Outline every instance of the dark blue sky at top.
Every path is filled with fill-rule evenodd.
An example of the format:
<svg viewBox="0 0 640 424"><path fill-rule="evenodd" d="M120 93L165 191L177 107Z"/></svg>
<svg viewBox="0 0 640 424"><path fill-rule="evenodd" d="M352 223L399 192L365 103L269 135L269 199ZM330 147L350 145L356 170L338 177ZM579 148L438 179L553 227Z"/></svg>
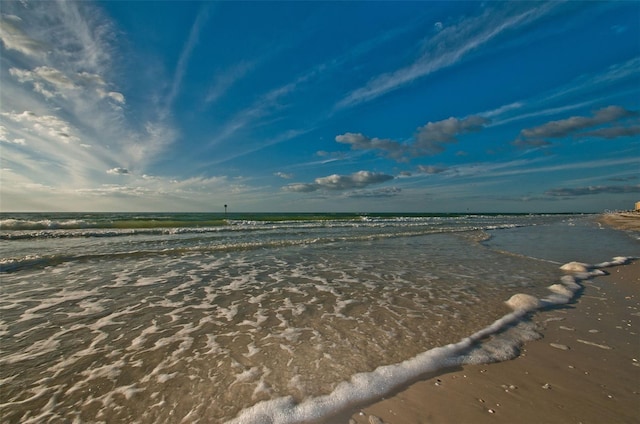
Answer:
<svg viewBox="0 0 640 424"><path fill-rule="evenodd" d="M595 211L630 208L640 195L640 4L631 2L136 2L2 2L0 140L2 151L2 208L9 210L213 210L223 202L245 211Z"/></svg>

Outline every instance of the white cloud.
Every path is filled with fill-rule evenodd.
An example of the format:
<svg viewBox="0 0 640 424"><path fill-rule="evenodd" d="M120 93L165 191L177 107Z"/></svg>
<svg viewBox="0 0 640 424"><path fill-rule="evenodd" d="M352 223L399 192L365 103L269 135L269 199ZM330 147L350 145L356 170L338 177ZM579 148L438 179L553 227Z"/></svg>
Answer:
<svg viewBox="0 0 640 424"><path fill-rule="evenodd" d="M393 179L394 177L390 175L368 171L359 171L349 175L341 175L335 174L324 177L316 178L314 183L296 183L285 186L283 190L294 192L311 192L319 190L338 191L365 187L369 185L382 183Z"/></svg>
<svg viewBox="0 0 640 424"><path fill-rule="evenodd" d="M19 196L19 188L23 188L24 204L32 204L25 198L31 196L33 187L44 184L53 185L60 196L70 196L68 204L59 203L63 209L77 203L81 209L93 209L107 204L84 203L91 190L113 179L112 175L127 175L128 185L139 179L131 170L141 173L171 145L178 133L152 101L148 110L139 110L144 119L127 117L125 94L118 89L120 66L113 66L117 59L118 34L112 23L95 4L87 2L33 2L26 8L18 2L3 3L1 34L4 55L8 66L1 82L3 88L0 92L0 116L4 130L2 160L21 176L15 194ZM42 209L56 208L53 201L49 207L46 202ZM43 43L36 40L46 40L46 55ZM3 192L7 188L3 177Z"/></svg>
<svg viewBox="0 0 640 424"><path fill-rule="evenodd" d="M293 183L283 187L284 190L292 192L297 192L304 193L317 191L320 187L316 184L312 183Z"/></svg>
<svg viewBox="0 0 640 424"><path fill-rule="evenodd" d="M46 16L40 15L40 19L49 19L48 32L55 43L55 49L66 56L70 68L93 72L109 68L112 62L112 48L111 44L115 38L115 29L111 21L104 15L100 9L89 3L60 2L50 6L53 10L44 7L39 9L39 13L49 14Z"/></svg>
<svg viewBox="0 0 640 424"><path fill-rule="evenodd" d="M46 54L47 45L43 42L31 37L21 28L22 24L22 19L14 15L0 15L0 38L6 49L17 51L27 56L41 57Z"/></svg>
<svg viewBox="0 0 640 424"><path fill-rule="evenodd" d="M123 94L118 92L109 92L105 94L115 101L122 104L125 103L125 98Z"/></svg>
<svg viewBox="0 0 640 424"><path fill-rule="evenodd" d="M606 193L612 193L616 194L621 193L640 193L640 185L628 185L624 186L618 185L612 186L594 186L571 188L555 188L545 192L546 195L554 197L570 197L592 195Z"/></svg>
<svg viewBox="0 0 640 424"><path fill-rule="evenodd" d="M15 122L21 123L27 131L34 132L41 136L44 136L63 143L76 142L80 140L76 134L77 132L69 123L53 115L38 115L30 111L24 111L21 113L2 113L1 115Z"/></svg>
<svg viewBox="0 0 640 424"><path fill-rule="evenodd" d="M125 168L117 167L118 168L113 168L106 171L108 173L106 174L117 175L128 175L130 174L129 170Z"/></svg>
<svg viewBox="0 0 640 424"><path fill-rule="evenodd" d="M563 137L576 131L595 126L616 121L622 118L624 118L634 114L618 106L610 106L596 111L592 117L575 116L561 120L549 122L543 125L536 127L522 130L521 135L527 138L554 138Z"/></svg>
<svg viewBox="0 0 640 424"><path fill-rule="evenodd" d="M147 122L144 126L144 131L140 131L129 135L125 145L122 147L124 155L128 158L128 162L135 163L142 166L156 158L160 153L164 152L177 136L176 130L160 121L155 122Z"/></svg>
<svg viewBox="0 0 640 424"><path fill-rule="evenodd" d="M107 90L107 84L101 76L96 74L85 72L80 72L68 74L49 66L40 66L35 68L31 71L17 68L10 68L9 73L22 83L31 83L35 91L41 94L47 98L58 96L62 98L68 99L70 95L80 96L88 92L97 95L99 99L109 98L119 103L125 103L124 94Z"/></svg>
<svg viewBox="0 0 640 424"><path fill-rule="evenodd" d="M219 73L215 76L211 86L205 98L205 103L213 103L223 96L235 83L241 79L256 66L256 62L243 61Z"/></svg>
<svg viewBox="0 0 640 424"><path fill-rule="evenodd" d="M495 109L483 112L477 115L490 119L494 117L499 116L505 113L522 108L525 104L522 102L514 102L509 104L501 106Z"/></svg>
<svg viewBox="0 0 640 424"><path fill-rule="evenodd" d="M293 174L281 172L275 172L274 175L284 179L289 179L293 178Z"/></svg>
<svg viewBox="0 0 640 424"><path fill-rule="evenodd" d="M359 171L350 175L341 175L335 174L325 177L318 178L314 181L322 188L333 190L341 190L367 186L368 185L380 183L393 179L393 176L369 171Z"/></svg>
<svg viewBox="0 0 640 424"><path fill-rule="evenodd" d="M335 139L338 143L346 144L350 145L353 150L382 150L386 156L398 160L402 160L404 155L407 153L407 146L390 139L371 138L359 133L354 133L348 132L344 134L336 136Z"/></svg>
<svg viewBox="0 0 640 424"><path fill-rule="evenodd" d="M471 116L462 119L451 117L441 121L433 122L429 122L424 126L419 128L417 133L415 142L411 148L415 151L414 155L433 154L438 153L444 150L444 144L455 143L458 135L478 131L484 127L489 122L488 119L478 116Z"/></svg>
<svg viewBox="0 0 640 424"><path fill-rule="evenodd" d="M371 190L356 190L347 194L346 197L351 198L386 198L398 196L402 191L402 189L395 187L387 187Z"/></svg>
<svg viewBox="0 0 640 424"><path fill-rule="evenodd" d="M208 6L201 9L196 18L194 23L191 28L189 36L181 53L176 69L170 93L167 99L167 106L170 107L176 97L179 93L181 84L187 69L188 63L193 51L197 44L202 27L205 25L209 15L209 10Z"/></svg>
<svg viewBox="0 0 640 424"><path fill-rule="evenodd" d="M448 168L433 166L428 166L420 165L419 164L418 169L420 173L428 174L432 175L433 174L438 174L446 171L447 169Z"/></svg>
<svg viewBox="0 0 640 424"><path fill-rule="evenodd" d="M372 79L365 85L351 92L337 104L338 108L348 107L375 99L389 92L404 86L417 79L424 77L442 69L456 64L468 54L506 32L522 28L548 14L556 5L552 3L540 4L536 3L532 6L522 3L510 4L500 3L497 8L487 8L482 15L466 18L456 25L449 26L436 33L428 42L424 53L419 56L414 62L404 67L380 75Z"/></svg>
<svg viewBox="0 0 640 424"><path fill-rule="evenodd" d="M547 138L563 138L571 135L582 136L586 135L591 136L601 136L607 138L614 138L620 136L627 136L636 134L635 127L629 127L621 121L639 114L614 105L602 108L594 112L592 116L574 116L560 120L552 121L546 123L542 125L531 128L523 129L514 144L519 145L540 145L540 143L548 144ZM579 133L579 131L607 124L612 124L613 126L599 129L586 133Z"/></svg>
<svg viewBox="0 0 640 424"><path fill-rule="evenodd" d="M493 119L490 126L496 126L531 118L554 115L573 110L588 107L594 104L601 104L606 101L609 96L614 98L623 93L611 91L612 87L620 86L626 92L625 82L632 83L640 77L640 57L635 57L624 62L610 66L602 72L582 75L567 84L560 87L543 93L525 102L518 102L511 104L516 106L507 105L492 111L481 113L480 115L488 118L492 118L504 114L508 114L511 110L520 109L525 112L518 115Z"/></svg>
<svg viewBox="0 0 640 424"><path fill-rule="evenodd" d="M481 130L490 120L479 116L470 116L465 118L459 118L451 117L442 121L430 122L418 129L412 143L403 144L393 140L368 137L360 133L353 133L349 132L335 137L336 142L350 145L353 150L377 150L382 152L385 156L398 161L405 161L410 157L417 157L436 154L445 150L445 144L456 143L458 135Z"/></svg>
<svg viewBox="0 0 640 424"><path fill-rule="evenodd" d="M638 162L638 157L631 156L622 158L612 159L596 159L592 160L549 165L545 164L549 159L547 158L541 158L530 160L518 160L503 162L491 163L471 164L452 168L452 176L468 178L473 178L482 177L483 179L488 178L520 176L527 174L547 174L559 172L564 172L572 170L588 170L592 171L597 168L606 168L621 169L625 167L636 165Z"/></svg>

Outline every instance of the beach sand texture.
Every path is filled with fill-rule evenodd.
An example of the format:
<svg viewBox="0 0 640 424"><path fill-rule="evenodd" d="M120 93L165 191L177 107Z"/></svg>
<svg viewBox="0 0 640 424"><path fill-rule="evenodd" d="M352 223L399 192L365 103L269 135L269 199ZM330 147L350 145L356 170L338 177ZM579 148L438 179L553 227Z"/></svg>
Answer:
<svg viewBox="0 0 640 424"><path fill-rule="evenodd" d="M634 212L610 213L602 215L600 221L605 224L617 229L627 230L640 231L640 212L636 211Z"/></svg>
<svg viewBox="0 0 640 424"><path fill-rule="evenodd" d="M486 365L466 365L418 382L372 405L360 409L343 422L376 424L425 423L433 424L444 423L494 423L586 423L603 424L640 422L640 260L636 259L630 264L603 269L608 275L596 277L589 281L583 281L584 289L573 302L536 315L533 319L544 337L522 347L520 355L513 360ZM640 222L640 216L615 216L610 214L602 218L606 224L625 229L637 229Z"/></svg>

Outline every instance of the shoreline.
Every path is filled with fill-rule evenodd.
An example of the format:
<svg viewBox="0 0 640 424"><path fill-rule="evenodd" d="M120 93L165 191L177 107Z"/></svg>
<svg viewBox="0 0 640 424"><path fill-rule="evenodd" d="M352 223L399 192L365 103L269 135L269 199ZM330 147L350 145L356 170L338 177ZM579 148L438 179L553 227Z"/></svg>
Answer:
<svg viewBox="0 0 640 424"><path fill-rule="evenodd" d="M640 261L637 257L627 264L604 268L606 274L582 281L583 288L570 303L535 313L531 319L541 334L541 339L524 343L518 356L508 361L477 365L466 365L434 373L431 377L416 382L377 401L338 417L332 422L356 424L381 424L422 423L426 424L477 423L505 424L510 423L634 423L640 416L640 303ZM616 229L640 231L640 213L617 213L600 216L599 222Z"/></svg>
<svg viewBox="0 0 640 424"><path fill-rule="evenodd" d="M608 213L601 215L598 219L599 222L606 225L620 230L635 231L640 231L640 212L633 211L631 212L624 212Z"/></svg>

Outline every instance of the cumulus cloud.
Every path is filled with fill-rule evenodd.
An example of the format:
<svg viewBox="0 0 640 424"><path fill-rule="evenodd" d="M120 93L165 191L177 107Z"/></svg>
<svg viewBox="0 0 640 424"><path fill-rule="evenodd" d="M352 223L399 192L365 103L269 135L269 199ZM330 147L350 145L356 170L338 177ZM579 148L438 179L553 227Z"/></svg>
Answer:
<svg viewBox="0 0 640 424"><path fill-rule="evenodd" d="M590 136L597 136L607 138L613 138L630 135L634 135L638 133L638 127L634 125L630 127L624 125L623 121L631 117L638 116L637 112L627 110L619 106L612 105L595 111L592 116L573 116L565 119L554 121L535 127L521 130L519 137L512 144L519 146L540 146L550 143L545 139L554 138L561 138L571 136L581 137ZM612 126L598 129L588 132L580 132L584 130L597 127L608 124L612 124Z"/></svg>
<svg viewBox="0 0 640 424"><path fill-rule="evenodd" d="M382 183L393 179L394 177L390 175L368 171L359 171L349 175L342 175L334 174L329 176L316 178L313 183L296 183L285 186L283 190L294 192L311 192L319 190L336 191L346 190L350 189L363 188L370 185Z"/></svg>
<svg viewBox="0 0 640 424"><path fill-rule="evenodd" d="M405 161L409 158L437 154L445 150L445 145L457 142L459 135L478 131L491 121L487 118L479 116L470 116L462 119L453 117L440 121L430 122L423 126L418 128L415 136L411 143L404 144L390 139L371 138L359 133L348 132L334 137L337 142L350 145L353 150L378 150L385 156L398 161Z"/></svg>
<svg viewBox="0 0 640 424"><path fill-rule="evenodd" d="M322 188L333 190L340 190L364 187L373 184L378 184L393 179L393 176L384 174L367 171L359 171L350 175L339 175L335 174L325 177L318 178L314 181Z"/></svg>
<svg viewBox="0 0 640 424"><path fill-rule="evenodd" d="M640 185L633 185L621 186L615 185L617 186L593 186L574 188L557 188L549 190L544 194L554 197L571 197L607 193L611 194L628 193L640 193Z"/></svg>
<svg viewBox="0 0 640 424"><path fill-rule="evenodd" d="M453 143L457 142L457 135L478 131L484 127L489 121L488 119L480 116L471 116L466 118L460 119L453 117L440 121L427 123L425 126L419 128L413 148L415 155L432 154L440 153L445 149L444 144Z"/></svg>
<svg viewBox="0 0 640 424"><path fill-rule="evenodd" d="M336 136L335 139L338 143L346 144L350 145L353 150L378 150L384 152L384 155L394 159L400 160L407 151L407 147L397 142L390 139L371 138L359 133L354 133L348 132L344 134Z"/></svg>
<svg viewBox="0 0 640 424"><path fill-rule="evenodd" d="M632 125L634 126L622 127L615 127L603 128L587 132L581 133L580 136L583 137L596 137L608 139L614 139L620 137L625 137L632 136L640 134L640 125Z"/></svg>
<svg viewBox="0 0 640 424"><path fill-rule="evenodd" d="M128 169L120 167L115 167L117 168L113 168L106 171L108 174L115 175L129 175L130 173L130 171Z"/></svg>

